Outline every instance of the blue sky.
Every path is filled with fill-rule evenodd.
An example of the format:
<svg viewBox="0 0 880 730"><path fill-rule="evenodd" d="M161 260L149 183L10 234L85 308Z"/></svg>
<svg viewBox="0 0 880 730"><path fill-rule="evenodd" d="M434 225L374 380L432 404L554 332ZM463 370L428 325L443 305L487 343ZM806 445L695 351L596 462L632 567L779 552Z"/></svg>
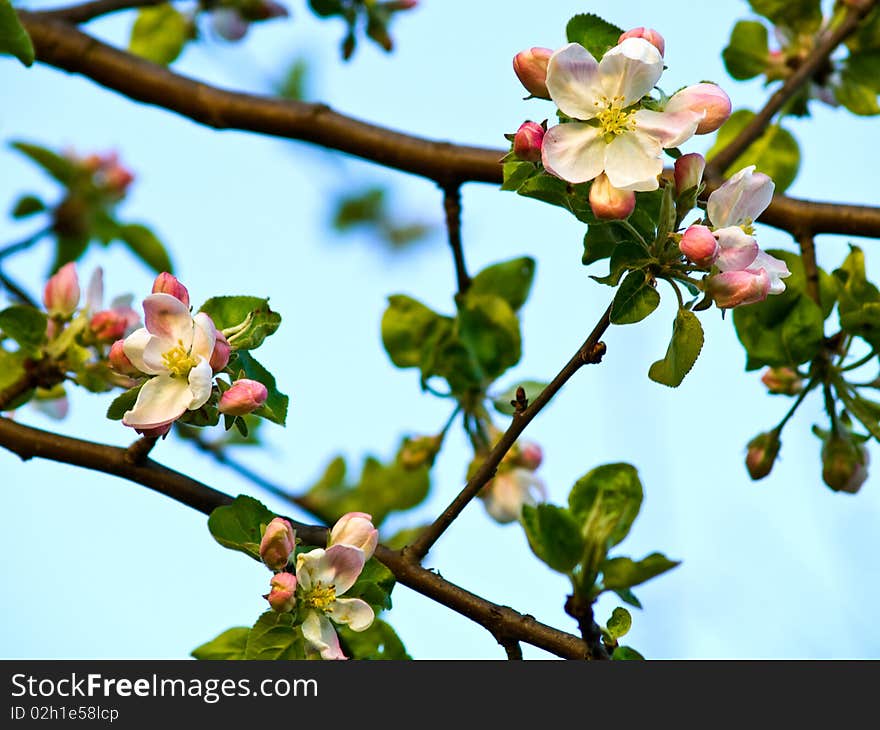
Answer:
<svg viewBox="0 0 880 730"><path fill-rule="evenodd" d="M21 190L55 194L53 185L5 144L14 138L85 151L115 148L139 175L121 215L150 222L169 245L195 303L224 292L268 295L285 322L260 353L293 401L286 429L271 427L265 451L240 454L244 462L294 489L310 484L336 452L358 463L367 452L390 458L403 433L438 431L448 416L447 404L419 391L416 374L393 369L380 345L379 324L388 294L407 292L441 311L451 311L455 274L442 236L403 256L390 255L363 236L336 240L327 225L332 195L350 180L390 183L400 217L441 220L440 192L429 182L298 144L243 133L211 131L168 112L132 103L81 78L0 58L0 85L7 100L0 112L0 205L8 206ZM872 608L880 598L880 570L876 561L880 495L873 475L856 497L834 494L821 483L818 442L808 428L822 421L820 403L811 397L785 430L781 459L768 479L752 484L742 464L746 441L779 421L789 401L765 394L757 373L743 373L744 355L731 325L712 310L701 315L707 343L694 370L676 391L648 381L647 367L664 353L676 305L668 295L649 321L609 330L604 364L581 371L526 432L546 450L542 474L554 502L563 503L574 480L601 463L628 461L638 467L647 495L641 514L619 552L639 558L657 549L684 563L638 590L643 606L626 641L649 657L877 657L880 649ZM268 573L251 561L214 544L201 515L128 482L43 461L24 463L0 451L4 621L0 657L175 658L231 626L252 623L263 609ZM341 24L317 21L299 0L290 3L294 18L256 27L240 47L213 42L189 47L175 69L230 88L265 90L295 56L306 56L315 69L313 96L355 117L436 139L499 147L523 119L550 116L551 106L526 101L510 66L514 53L530 46L559 46L569 16L588 9L623 27L650 25L666 36L666 90L706 79L722 82L737 107L758 108L767 94L760 84L728 81L719 57L734 20L748 16L747 3L635 2L551 3L426 1L394 27L398 50L389 57L365 43L348 65L337 60ZM532 297L523 310L524 359L501 383L527 378L550 379L582 342L612 293L589 279L580 262L583 226L559 210L473 183L463 190L463 234L471 270L518 255L531 254L539 262ZM536 562L518 526L497 526L475 502L431 552L430 563L456 583L564 629L576 628L562 610L567 582ZM814 119L789 124L803 147L802 169L790 192L806 198L873 203L876 122L814 104ZM389 619L418 658L500 658L504 652L482 628L400 586ZM68 421L57 425L29 409L16 416L25 422L122 446L132 432L102 418L108 398L77 392ZM418 512L394 522L402 526L430 520L460 488L469 456L463 436L454 432L434 471L432 496ZM274 508L296 513L171 439L157 447L155 458L229 493L250 492ZM120 248L91 251L80 270L104 266L107 294L147 294L153 276ZM9 267L36 292L51 255L47 247ZM844 257L848 238L819 237L819 264L833 269ZM122 43L132 18L122 16L93 23L93 32ZM785 233L759 227L761 245L795 250ZM18 240L30 227L0 217L0 241ZM604 621L617 603L603 598L597 612ZM706 151L710 138L689 142L686 151Z"/></svg>

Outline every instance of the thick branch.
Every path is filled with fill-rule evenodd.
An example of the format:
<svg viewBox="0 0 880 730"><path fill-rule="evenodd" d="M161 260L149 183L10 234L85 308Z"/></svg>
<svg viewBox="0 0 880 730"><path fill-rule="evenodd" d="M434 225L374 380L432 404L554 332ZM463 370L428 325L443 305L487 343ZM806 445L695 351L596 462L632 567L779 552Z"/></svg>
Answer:
<svg viewBox="0 0 880 730"><path fill-rule="evenodd" d="M66 71L81 74L132 99L162 107L216 129L237 129L308 142L361 157L385 166L429 178L446 186L468 181L500 184L502 179L501 160L504 150L455 145L414 137L356 120L337 113L323 105L275 99L225 90L195 81L111 47L64 23L40 13L20 12L21 17L34 42L38 60ZM814 233L836 233L880 238L880 208L812 202L777 196L762 217L763 223L788 230L807 224Z"/></svg>
<svg viewBox="0 0 880 730"><path fill-rule="evenodd" d="M415 541L404 549L405 556L410 560L421 561L438 539L494 475L503 458L526 427L575 373L585 364L599 362L606 349L599 340L610 324L610 305L584 343L564 367L525 410L516 414L508 428L466 485L441 515L419 535Z"/></svg>
<svg viewBox="0 0 880 730"><path fill-rule="evenodd" d="M0 418L0 444L25 460L36 457L70 464L121 477L145 486L206 514L233 501L232 497L187 476L148 459L134 464L127 449L110 446L54 434ZM587 656L586 646L581 639L540 623L530 616L521 614L508 607L497 605L459 587L407 560L398 552L379 545L375 556L392 571L399 582L469 618L489 630L493 635L526 642L564 658L583 659ZM308 545L326 545L326 528L307 525L291 520L298 534Z"/></svg>
<svg viewBox="0 0 880 730"><path fill-rule="evenodd" d="M748 147L762 135L774 116L816 73L826 63L833 52L850 34L856 30L861 20L875 6L876 2L866 2L861 9L850 7L843 21L835 28L823 34L817 45L808 57L786 81L770 98L765 105L737 136L713 158L707 167L707 176L719 177Z"/></svg>
<svg viewBox="0 0 880 730"><path fill-rule="evenodd" d="M167 2L169 0L94 0L92 1L41 12L42 16L74 24L85 23L102 16L113 13L126 10L157 5Z"/></svg>

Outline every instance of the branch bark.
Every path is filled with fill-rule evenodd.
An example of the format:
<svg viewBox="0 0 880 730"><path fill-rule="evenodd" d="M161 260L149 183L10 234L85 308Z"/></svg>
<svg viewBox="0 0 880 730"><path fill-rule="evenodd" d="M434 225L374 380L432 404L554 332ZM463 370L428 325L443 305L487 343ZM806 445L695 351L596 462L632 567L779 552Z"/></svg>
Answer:
<svg viewBox="0 0 880 730"><path fill-rule="evenodd" d="M163 4L170 0L93 0L93 1L40 12L42 16L74 24L85 23L102 16L121 11Z"/></svg>

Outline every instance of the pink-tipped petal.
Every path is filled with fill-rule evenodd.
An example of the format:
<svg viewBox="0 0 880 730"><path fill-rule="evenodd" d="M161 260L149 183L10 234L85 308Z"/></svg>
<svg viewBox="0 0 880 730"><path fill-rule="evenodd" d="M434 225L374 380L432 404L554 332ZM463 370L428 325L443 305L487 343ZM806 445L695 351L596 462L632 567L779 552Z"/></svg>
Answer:
<svg viewBox="0 0 880 730"><path fill-rule="evenodd" d="M186 411L192 399L192 394L186 380L159 374L145 383L140 390L134 407L125 413L123 419L124 425L140 429L154 429L174 421Z"/></svg>
<svg viewBox="0 0 880 730"><path fill-rule="evenodd" d="M701 114L688 111L674 113L658 112L643 109L638 111L634 115L636 135L648 135L657 141L664 148L676 147L692 137L702 116Z"/></svg>
<svg viewBox="0 0 880 730"><path fill-rule="evenodd" d="M201 357L196 366L191 369L188 376L188 385L191 392L191 400L187 407L190 410L198 409L207 402L211 394L213 382L213 373L209 361Z"/></svg>
<svg viewBox="0 0 880 730"><path fill-rule="evenodd" d="M756 166L752 165L740 170L710 195L707 202L707 214L713 225L719 228L753 222L769 205L772 199L775 186L771 178L764 174L754 172Z"/></svg>
<svg viewBox="0 0 880 730"><path fill-rule="evenodd" d="M598 70L604 94L609 98L622 97L621 107L627 107L638 101L652 90L662 74L663 68L662 56L656 47L642 38L626 38L623 42L606 52L598 66Z"/></svg>
<svg viewBox="0 0 880 730"><path fill-rule="evenodd" d="M365 630L372 624L375 616L372 608L363 600L356 598L339 598L331 605L330 616L334 622L348 625L353 631L358 632Z"/></svg>
<svg viewBox="0 0 880 730"><path fill-rule="evenodd" d="M191 349L191 355L204 358L210 361L212 357L218 333L214 324L210 316L204 312L200 312L193 317L193 337Z"/></svg>
<svg viewBox="0 0 880 730"><path fill-rule="evenodd" d="M314 649L320 652L321 657L326 660L342 660L347 659L340 647L338 637L330 621L322 614L316 611L310 611L303 622L302 627L303 636Z"/></svg>
<svg viewBox="0 0 880 730"><path fill-rule="evenodd" d="M759 248L755 238L747 234L737 225L716 230L714 234L719 246L718 255L714 263L723 272L744 270L753 267L753 263L758 255Z"/></svg>
<svg viewBox="0 0 880 730"><path fill-rule="evenodd" d="M656 190L659 186L658 177L664 167L660 157L661 149L659 143L650 136L635 134L619 134L607 147L605 157L605 172L614 188L638 192Z"/></svg>
<svg viewBox="0 0 880 730"><path fill-rule="evenodd" d="M173 296L165 293L158 293L147 296L143 303L146 329L153 335L180 345L188 351L192 343L193 337L193 319L188 308L180 300Z"/></svg>
<svg viewBox="0 0 880 730"><path fill-rule="evenodd" d="M150 346L157 339L144 328L140 328L125 338L123 345L123 352L136 369L144 373L154 375L167 372L160 358L158 364L152 356L149 363L145 358L148 349L152 351L156 349L156 345ZM161 340L158 345L161 346Z"/></svg>
<svg viewBox="0 0 880 730"><path fill-rule="evenodd" d="M602 138L600 130L587 124L577 123L568 123L551 127L544 136L542 150L542 160L546 169L562 179L574 183L582 183L593 179L603 171L605 163L606 144Z"/></svg>
<svg viewBox="0 0 880 730"><path fill-rule="evenodd" d="M770 285L770 277L764 269L755 270L733 271L723 273L710 277L707 281L707 287L719 308L731 308L764 301L769 293Z"/></svg>
<svg viewBox="0 0 880 730"><path fill-rule="evenodd" d="M788 277L792 274L784 261L776 258L769 254L763 251L759 251L750 268L755 269L761 269L765 270L770 278L770 282L769 295L778 295L785 291L785 283L781 280Z"/></svg>
<svg viewBox="0 0 880 730"><path fill-rule="evenodd" d="M599 66L591 54L582 46L576 43L571 43L559 49L552 55L548 64L546 81L549 94L561 111L568 116L577 119L588 120L594 117L600 109L594 102L602 93L599 77Z"/></svg>

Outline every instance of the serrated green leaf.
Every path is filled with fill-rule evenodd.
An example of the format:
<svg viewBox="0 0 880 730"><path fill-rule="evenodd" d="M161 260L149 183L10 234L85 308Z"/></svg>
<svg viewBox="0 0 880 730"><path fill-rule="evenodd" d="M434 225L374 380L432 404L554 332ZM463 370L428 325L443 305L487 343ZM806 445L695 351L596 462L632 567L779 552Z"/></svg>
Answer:
<svg viewBox="0 0 880 730"><path fill-rule="evenodd" d="M610 318L613 324L621 325L639 322L648 316L659 306L660 296L655 287L650 283L644 271L638 270L629 273L624 279L614 297Z"/></svg>
<svg viewBox="0 0 880 730"><path fill-rule="evenodd" d="M535 272L535 260L529 257L522 257L489 266L478 273L472 280L468 291L475 296L488 295L500 297L506 301L514 311L519 310L528 298Z"/></svg>
<svg viewBox="0 0 880 730"><path fill-rule="evenodd" d="M734 25L728 45L722 52L722 57L727 71L735 80L747 80L764 73L769 61L768 33L765 25L756 21L739 21Z"/></svg>
<svg viewBox="0 0 880 730"><path fill-rule="evenodd" d="M244 660L296 660L305 658L305 650L303 637L300 628L295 626L292 614L269 611L262 614L248 633L246 643Z"/></svg>
<svg viewBox="0 0 880 730"><path fill-rule="evenodd" d="M704 340L703 330L698 318L690 311L680 307L674 321L672 337L664 358L652 364L649 370L650 380L672 387L678 387L694 365L701 351Z"/></svg>
<svg viewBox="0 0 880 730"><path fill-rule="evenodd" d="M208 527L215 540L226 548L242 552L260 562L259 547L262 537L260 528L269 524L276 515L258 501L250 496L238 495L231 504L215 508L211 513L208 520Z"/></svg>
<svg viewBox="0 0 880 730"><path fill-rule="evenodd" d="M32 307L24 305L14 305L0 311L0 330L7 336L18 343L22 348L28 351L36 351L46 338L47 318L46 314Z"/></svg>
<svg viewBox="0 0 880 730"><path fill-rule="evenodd" d="M654 552L638 562L626 557L621 557L605 560L600 566L603 576L602 582L605 590L617 590L626 589L645 582L679 565L679 561L670 560L660 553Z"/></svg>
<svg viewBox="0 0 880 730"><path fill-rule="evenodd" d="M589 183L577 184L571 184L547 173L531 176L521 184L517 190L518 194L561 207L571 213L580 221L590 224L597 222L588 203Z"/></svg>
<svg viewBox="0 0 880 730"><path fill-rule="evenodd" d="M632 624L632 618L629 612L624 608L620 607L616 607L613 611L611 616L607 623L606 627L609 634L616 640L623 637L630 631Z"/></svg>
<svg viewBox="0 0 880 730"><path fill-rule="evenodd" d="M508 191L517 191L529 178L541 174L535 163L517 160L511 160L503 163L503 179L501 190Z"/></svg>
<svg viewBox="0 0 880 730"><path fill-rule="evenodd" d="M615 245L611 254L609 265L609 274L603 277L592 276L590 277L599 283L611 286L617 286L625 271L641 269L657 261L645 249L642 245L629 241L625 241Z"/></svg>
<svg viewBox="0 0 880 730"><path fill-rule="evenodd" d="M458 316L459 338L475 359L486 378L493 380L520 361L521 354L521 338L518 318L514 311L506 300L498 296L484 295L469 290L460 306Z"/></svg>
<svg viewBox="0 0 880 730"><path fill-rule="evenodd" d="M160 65L168 65L178 57L189 37L190 30L187 18L170 4L163 4L152 7L146 7L139 11L131 32L129 51L133 54Z"/></svg>
<svg viewBox="0 0 880 730"><path fill-rule="evenodd" d="M392 608L391 595L396 581L393 573L375 558L370 558L365 565L355 584L345 593L345 597L359 598L370 604L375 613Z"/></svg>
<svg viewBox="0 0 880 730"><path fill-rule="evenodd" d="M524 505L522 511L522 523L530 546L534 554L551 569L564 574L570 574L583 558L585 547L579 524L568 510L551 504L540 504L535 507Z"/></svg>
<svg viewBox="0 0 880 730"><path fill-rule="evenodd" d="M596 60L600 60L607 50L618 44L619 37L623 33L622 29L591 13L577 14L570 19L566 27L566 35L569 42L578 43L588 50Z"/></svg>
<svg viewBox="0 0 880 730"><path fill-rule="evenodd" d="M157 273L167 272L173 274L173 266L166 248L149 228L140 224L123 224L118 227L118 236L136 256Z"/></svg>
<svg viewBox="0 0 880 730"><path fill-rule="evenodd" d="M268 396L264 404L254 411L252 415L264 418L282 426L285 426L289 403L289 397L278 390L274 376L248 352L243 350L238 350L230 361L230 366L235 372L239 369L243 370L246 378L258 381L267 387Z"/></svg>
<svg viewBox="0 0 880 730"><path fill-rule="evenodd" d="M424 344L443 320L447 320L417 300L404 295L394 295L389 297L389 304L382 318L381 331L383 344L392 362L399 368L417 367L421 364Z"/></svg>
<svg viewBox="0 0 880 730"><path fill-rule="evenodd" d="M124 392L115 398L109 406L105 416L109 419L117 421L122 419L127 411L133 409L142 386L141 384Z"/></svg>
<svg viewBox="0 0 880 730"><path fill-rule="evenodd" d="M531 403L548 384L544 381L525 380L518 383L493 399L493 406L499 412L505 415L514 415L515 409L511 403L516 397L516 391L521 386L525 391L527 400Z"/></svg>
<svg viewBox="0 0 880 730"><path fill-rule="evenodd" d="M22 25L15 10L12 6L10 0L0 0L0 55L6 54L15 56L25 66L31 66L36 58L33 45L29 35Z"/></svg>
<svg viewBox="0 0 880 730"><path fill-rule="evenodd" d="M209 315L217 328L223 331L230 345L236 350L251 350L260 347L267 337L272 335L279 327L282 320L281 315L269 308L269 299L249 296L222 296L208 299L199 310Z"/></svg>
<svg viewBox="0 0 880 730"><path fill-rule="evenodd" d="M214 639L199 646L191 652L191 656L198 660L241 660L245 658L248 635L251 630L247 627L234 627L223 632Z"/></svg>

